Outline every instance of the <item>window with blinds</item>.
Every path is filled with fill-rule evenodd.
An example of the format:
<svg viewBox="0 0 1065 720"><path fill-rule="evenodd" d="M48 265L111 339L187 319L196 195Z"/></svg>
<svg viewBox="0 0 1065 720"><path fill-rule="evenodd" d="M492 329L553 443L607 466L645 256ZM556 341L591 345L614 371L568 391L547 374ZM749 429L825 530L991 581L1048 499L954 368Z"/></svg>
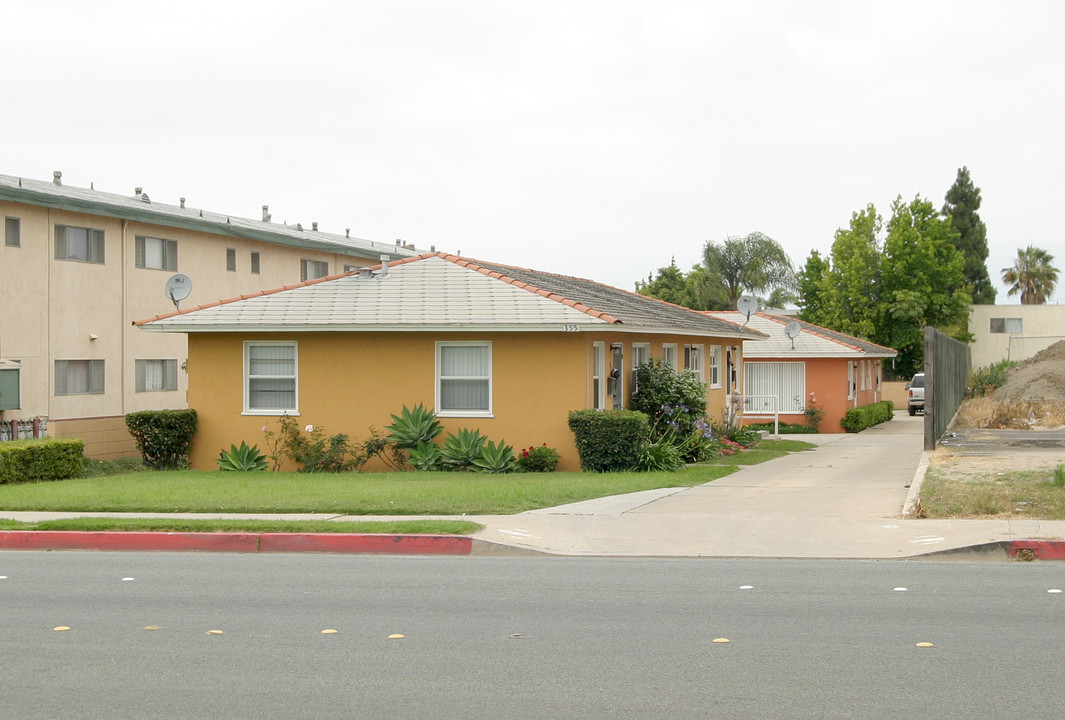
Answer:
<svg viewBox="0 0 1065 720"><path fill-rule="evenodd" d="M140 268L164 270L173 272L177 272L177 241L144 236L135 236L135 267Z"/></svg>
<svg viewBox="0 0 1065 720"><path fill-rule="evenodd" d="M748 414L759 414L772 413L774 409L784 413L798 413L803 411L805 394L805 364L801 362L755 362L749 361L744 363L744 412Z"/></svg>
<svg viewBox="0 0 1065 720"><path fill-rule="evenodd" d="M55 259L100 264L104 264L105 260L104 230L66 226L56 224L55 229Z"/></svg>
<svg viewBox="0 0 1065 720"><path fill-rule="evenodd" d="M436 402L437 414L443 416L492 416L492 347L490 342L463 343L437 342L436 347Z"/></svg>
<svg viewBox="0 0 1065 720"><path fill-rule="evenodd" d="M721 387L721 369L722 347L714 345L710 349L710 376L709 380L711 388L717 388Z"/></svg>
<svg viewBox="0 0 1065 720"><path fill-rule="evenodd" d="M244 398L245 412L251 414L298 414L298 385L297 342L246 342L244 346L245 378Z"/></svg>
<svg viewBox="0 0 1065 720"><path fill-rule="evenodd" d="M704 346L700 344L698 345L684 345L684 369L695 373L700 381L705 380L704 361Z"/></svg>
<svg viewBox="0 0 1065 720"><path fill-rule="evenodd" d="M135 363L135 391L139 393L144 392L177 391L177 359L137 359Z"/></svg>
<svg viewBox="0 0 1065 720"><path fill-rule="evenodd" d="M101 394L105 392L105 367L104 360L56 360L54 365L55 375L55 395Z"/></svg>

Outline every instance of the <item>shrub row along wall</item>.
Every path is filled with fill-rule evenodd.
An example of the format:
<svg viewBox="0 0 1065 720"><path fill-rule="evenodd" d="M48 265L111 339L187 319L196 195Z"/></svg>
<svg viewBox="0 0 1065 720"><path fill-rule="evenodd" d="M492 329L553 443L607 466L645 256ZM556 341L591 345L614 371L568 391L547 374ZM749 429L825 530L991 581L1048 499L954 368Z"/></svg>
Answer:
<svg viewBox="0 0 1065 720"><path fill-rule="evenodd" d="M937 442L949 425L965 397L971 366L971 352L968 346L927 325L924 329L925 403L924 408L924 449L928 451L934 450Z"/></svg>
<svg viewBox="0 0 1065 720"><path fill-rule="evenodd" d="M75 439L63 440L39 439L41 440L22 440L5 442L0 447L0 483L10 483L65 479L79 476L82 470L83 442Z"/></svg>
<svg viewBox="0 0 1065 720"><path fill-rule="evenodd" d="M839 423L848 432L859 432L864 429L892 419L893 415L894 405L891 401L884 401L848 410Z"/></svg>

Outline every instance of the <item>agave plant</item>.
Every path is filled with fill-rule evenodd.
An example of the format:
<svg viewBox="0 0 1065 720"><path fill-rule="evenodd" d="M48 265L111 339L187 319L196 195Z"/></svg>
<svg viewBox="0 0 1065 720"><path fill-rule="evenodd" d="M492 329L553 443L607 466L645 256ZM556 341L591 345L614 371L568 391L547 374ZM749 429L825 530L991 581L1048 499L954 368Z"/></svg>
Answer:
<svg viewBox="0 0 1065 720"><path fill-rule="evenodd" d="M410 450L417 448L420 443L432 443L443 429L434 412L425 408L423 404L419 404L410 410L404 403L400 416L392 414L393 424L384 427L389 432L388 439L399 448Z"/></svg>
<svg viewBox="0 0 1065 720"><path fill-rule="evenodd" d="M462 428L456 433L449 434L443 443L440 449L443 457L443 461L446 465L456 469L467 469L475 464L475 460L479 458L487 438L478 431L466 428Z"/></svg>
<svg viewBox="0 0 1065 720"><path fill-rule="evenodd" d="M488 441L483 447L479 456L473 460L473 464L487 473L508 473L516 469L517 461L513 452L513 448L502 441L497 445L492 441Z"/></svg>
<svg viewBox="0 0 1065 720"><path fill-rule="evenodd" d="M422 442L416 447L410 450L407 463L418 470L425 471L439 470L442 466L443 458L440 448L433 444L428 442Z"/></svg>
<svg viewBox="0 0 1065 720"><path fill-rule="evenodd" d="M267 466L267 458L259 450L257 445L249 447L243 440L240 446L232 445L229 451L222 450L217 461L219 470L244 472L265 470Z"/></svg>

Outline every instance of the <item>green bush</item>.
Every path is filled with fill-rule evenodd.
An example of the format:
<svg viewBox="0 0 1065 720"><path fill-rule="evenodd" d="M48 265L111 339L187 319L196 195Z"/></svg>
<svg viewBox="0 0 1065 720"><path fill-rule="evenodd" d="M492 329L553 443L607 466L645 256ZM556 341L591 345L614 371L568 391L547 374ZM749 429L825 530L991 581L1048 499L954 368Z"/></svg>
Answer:
<svg viewBox="0 0 1065 720"><path fill-rule="evenodd" d="M443 463L443 456L440 448L430 442L421 442L417 446L409 451L406 462L411 466L418 470L425 471L430 471L441 470Z"/></svg>
<svg viewBox="0 0 1065 720"><path fill-rule="evenodd" d="M179 469L187 467L190 448L197 425L197 415L195 409L185 410L155 410L130 413L125 416L126 425L133 438L146 466L155 469Z"/></svg>
<svg viewBox="0 0 1065 720"><path fill-rule="evenodd" d="M780 434L815 434L819 432L818 428L803 424L793 424L780 422L778 428ZM767 431L773 434L774 428L774 423L758 423L744 426L756 431Z"/></svg>
<svg viewBox="0 0 1065 720"><path fill-rule="evenodd" d="M707 405L707 385L692 372L688 371L679 372L656 358L647 363L640 364L636 371L636 391L632 400L633 409L649 415L655 437L659 437L671 431L684 436L693 433L697 422L705 417Z"/></svg>
<svg viewBox="0 0 1065 720"><path fill-rule="evenodd" d="M561 455L554 449L544 445L538 447L532 446L522 451L517 461L520 472L552 472L556 470Z"/></svg>
<svg viewBox="0 0 1065 720"><path fill-rule="evenodd" d="M636 469L646 472L660 472L665 471L674 472L684 467L684 460L679 447L668 439L645 443L639 450Z"/></svg>
<svg viewBox="0 0 1065 720"><path fill-rule="evenodd" d="M79 439L34 439L12 441L0 443L0 483L11 483L66 479L80 476L83 469L83 441Z"/></svg>
<svg viewBox="0 0 1065 720"><path fill-rule="evenodd" d="M513 448L502 441L497 445L491 439L485 443L479 456L473 460L473 464L484 472L488 473L499 474L512 472L518 465L514 457Z"/></svg>
<svg viewBox="0 0 1065 720"><path fill-rule="evenodd" d="M996 363L973 370L971 374L969 383L971 396L976 397L984 396L993 392L1005 384L1009 371L1019 363L1003 359Z"/></svg>
<svg viewBox="0 0 1065 720"><path fill-rule="evenodd" d="M451 433L446 437L441 446L442 460L444 465L452 469L470 469L481 455L486 442L488 438L476 430L462 428L456 433Z"/></svg>
<svg viewBox="0 0 1065 720"><path fill-rule="evenodd" d="M365 456L357 455L351 445L349 435L340 433L327 437L323 426L307 425L305 429L309 436L304 436L300 431L294 419L284 415L279 421L281 426L280 435L284 454L302 465L298 472L351 472L366 462Z"/></svg>
<svg viewBox="0 0 1065 720"><path fill-rule="evenodd" d="M404 403L400 416L392 414L393 425L385 426L385 430L389 431L388 440L401 449L412 450L422 443L433 443L435 439L442 431L442 424L438 421L434 411L427 409L420 403L410 410Z"/></svg>
<svg viewBox="0 0 1065 720"><path fill-rule="evenodd" d="M569 427L574 432L582 470L595 472L621 471L638 467L640 450L650 433L649 417L643 412L626 410L597 411L593 410L570 411L568 421Z"/></svg>
<svg viewBox="0 0 1065 720"><path fill-rule="evenodd" d="M229 451L222 450L217 463L219 470L245 472L266 470L267 464L267 459L259 450L257 445L249 447L243 440L239 447L232 443Z"/></svg>
<svg viewBox="0 0 1065 720"><path fill-rule="evenodd" d="M847 411L841 421L841 426L848 432L857 432L885 421L891 420L894 407L892 401L884 401L852 409Z"/></svg>

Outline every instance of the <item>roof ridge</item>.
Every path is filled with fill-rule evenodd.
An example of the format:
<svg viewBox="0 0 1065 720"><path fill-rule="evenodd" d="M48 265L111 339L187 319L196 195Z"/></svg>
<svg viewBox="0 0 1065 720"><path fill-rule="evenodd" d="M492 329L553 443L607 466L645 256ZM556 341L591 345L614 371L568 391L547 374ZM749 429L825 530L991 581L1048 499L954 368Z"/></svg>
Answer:
<svg viewBox="0 0 1065 720"><path fill-rule="evenodd" d="M832 335L840 336L858 341L872 347L891 352L898 352L893 349L856 336L851 336L846 333L817 325L801 319L788 316L780 316L758 311L753 314L762 318L776 323L780 325L785 325L789 322L798 322L802 327L803 331L830 342L861 352L867 352L868 348L848 342L839 337L833 337ZM709 311L712 312L739 312L730 310L731 311Z"/></svg>
<svg viewBox="0 0 1065 720"><path fill-rule="evenodd" d="M594 318L602 320L611 324L622 324L621 320L609 314L565 297L559 294L543 289L490 269L484 265L495 265L500 267L517 269L532 273L542 272L535 270L477 260L440 252L437 256L461 266L502 281L515 287L525 290L570 307ZM584 279L574 277L571 279L580 280ZM559 275L556 277L573 277Z"/></svg>

